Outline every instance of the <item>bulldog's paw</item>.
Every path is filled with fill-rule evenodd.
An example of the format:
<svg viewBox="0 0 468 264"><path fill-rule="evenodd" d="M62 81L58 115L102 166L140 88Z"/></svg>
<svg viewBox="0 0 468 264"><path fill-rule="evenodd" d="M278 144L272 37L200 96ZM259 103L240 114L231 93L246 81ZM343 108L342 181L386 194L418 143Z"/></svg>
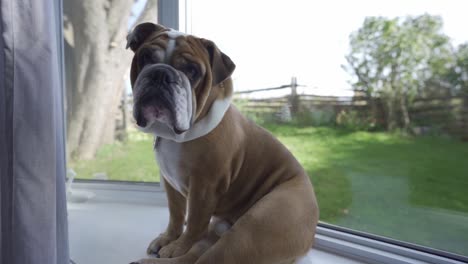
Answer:
<svg viewBox="0 0 468 264"><path fill-rule="evenodd" d="M162 258L173 258L178 257L183 255L193 246L193 242L187 240L182 237L172 242L168 245L163 247L159 252L159 256Z"/></svg>
<svg viewBox="0 0 468 264"><path fill-rule="evenodd" d="M161 234L151 242L147 249L147 254L149 255L153 255L157 257L159 257L159 252L161 248L169 244L174 241L178 238L178 237L179 236L167 234L166 232Z"/></svg>

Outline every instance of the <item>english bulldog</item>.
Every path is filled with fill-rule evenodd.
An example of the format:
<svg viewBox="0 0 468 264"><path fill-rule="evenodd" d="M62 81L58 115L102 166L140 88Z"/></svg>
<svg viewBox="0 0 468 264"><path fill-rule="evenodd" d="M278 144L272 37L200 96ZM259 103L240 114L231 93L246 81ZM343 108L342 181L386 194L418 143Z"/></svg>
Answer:
<svg viewBox="0 0 468 264"><path fill-rule="evenodd" d="M306 254L312 246L319 215L318 205L310 179L300 164L287 149L271 134L242 115L231 102L233 87L231 76L236 66L212 41L183 33L153 23L144 23L137 26L128 36L128 46L134 53L130 76L134 100L133 115L139 130L156 136L154 149L167 194L170 217L167 229L150 243L147 252L150 257L131 263L148 264L289 264Z"/></svg>

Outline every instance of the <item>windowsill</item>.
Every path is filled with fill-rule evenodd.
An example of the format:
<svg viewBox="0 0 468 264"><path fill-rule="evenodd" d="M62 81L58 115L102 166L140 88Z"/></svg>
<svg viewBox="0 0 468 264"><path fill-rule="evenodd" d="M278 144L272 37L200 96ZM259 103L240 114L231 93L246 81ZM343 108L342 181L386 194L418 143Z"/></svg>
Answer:
<svg viewBox="0 0 468 264"><path fill-rule="evenodd" d="M160 189L159 184L123 183L114 182L110 183L102 182L80 181L73 184L68 204L71 257L76 264L91 263L127 263L145 257L145 252L147 245L154 237L165 229L168 219L167 201L164 192ZM315 246L300 264L319 263L323 264L332 263L341 263L345 264L364 263L462 263L458 261L427 253L343 232L320 226L317 233Z"/></svg>

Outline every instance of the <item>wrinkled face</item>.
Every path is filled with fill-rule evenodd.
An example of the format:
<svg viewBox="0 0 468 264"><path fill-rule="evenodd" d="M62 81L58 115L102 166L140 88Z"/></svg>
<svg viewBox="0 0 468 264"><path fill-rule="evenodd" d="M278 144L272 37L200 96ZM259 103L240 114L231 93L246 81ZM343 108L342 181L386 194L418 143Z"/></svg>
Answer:
<svg viewBox="0 0 468 264"><path fill-rule="evenodd" d="M206 68L203 61L195 58L194 54L196 51L190 46L186 36L168 31L164 31L155 35L147 41L136 51L135 56L137 65L138 75L133 86L134 100L134 117L138 126L143 128L148 127L157 122L163 123L173 130L175 133L179 134L189 129L195 118L196 114L196 93L195 89L203 80L206 72Z"/></svg>
<svg viewBox="0 0 468 264"><path fill-rule="evenodd" d="M179 52L174 52L178 45L183 45L185 36L173 36L167 30L149 43L143 45L135 54L137 60L139 72L133 87L134 99L134 117L139 127L146 127L151 125L155 122L161 122L173 129L175 133L179 134L189 129L194 119L196 112L195 108L196 104L194 88L198 86L205 74L206 69L202 62L195 60L189 49L184 52L179 48Z"/></svg>
<svg viewBox="0 0 468 264"><path fill-rule="evenodd" d="M154 24L146 23L137 27L128 37L128 45L135 53L132 64L131 73L131 78L134 100L133 114L137 124L143 132L151 132L156 127L163 125L168 126L175 134L180 134L190 129L205 104L213 86L229 77L234 69L234 65L227 56L221 53L212 42L187 35Z"/></svg>

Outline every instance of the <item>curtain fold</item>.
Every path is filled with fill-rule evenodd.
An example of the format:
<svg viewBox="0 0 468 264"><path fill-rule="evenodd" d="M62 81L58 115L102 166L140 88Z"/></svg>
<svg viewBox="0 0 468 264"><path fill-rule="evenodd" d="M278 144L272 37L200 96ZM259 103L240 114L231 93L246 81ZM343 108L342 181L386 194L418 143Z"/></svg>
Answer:
<svg viewBox="0 0 468 264"><path fill-rule="evenodd" d="M0 0L0 159L0 263L17 264L62 264L69 263L65 185L65 157L63 113L63 91L60 68L60 48L57 39L60 35L59 2L47 0Z"/></svg>

